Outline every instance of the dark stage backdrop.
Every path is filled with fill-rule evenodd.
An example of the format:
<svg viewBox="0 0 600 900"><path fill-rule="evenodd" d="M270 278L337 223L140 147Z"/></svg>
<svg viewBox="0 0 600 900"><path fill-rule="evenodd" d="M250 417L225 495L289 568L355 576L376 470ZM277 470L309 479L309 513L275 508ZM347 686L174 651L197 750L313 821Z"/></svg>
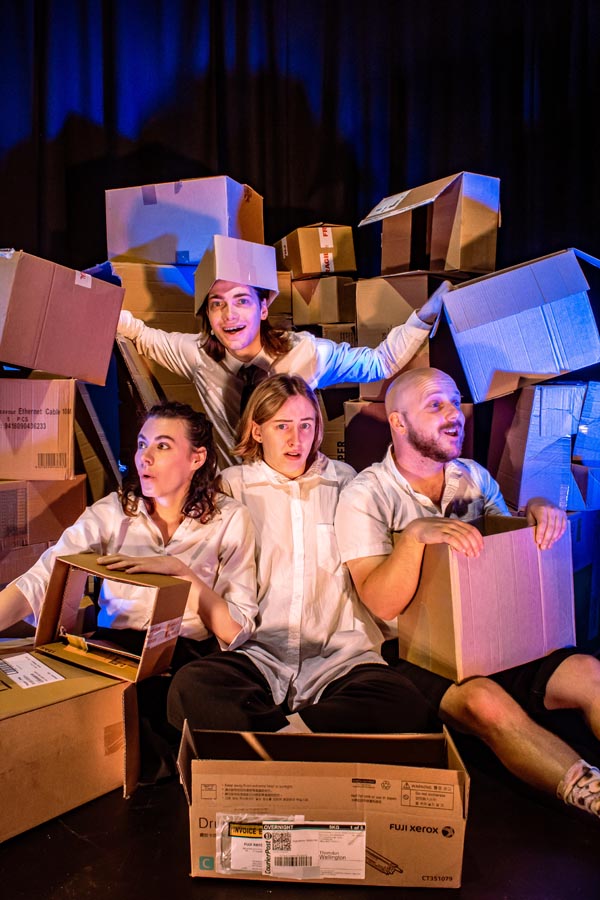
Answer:
<svg viewBox="0 0 600 900"><path fill-rule="evenodd" d="M364 0L132 0L0 0L0 57L2 64L0 147L0 246L14 246L80 269L105 259L104 189L223 173L250 185L265 197L266 241L273 242L297 226L320 220L355 225L381 197L463 170L500 176L503 220L498 251L499 268L573 245L600 257L600 115L600 3L595 0ZM377 275L379 225L356 231L360 275Z"/></svg>

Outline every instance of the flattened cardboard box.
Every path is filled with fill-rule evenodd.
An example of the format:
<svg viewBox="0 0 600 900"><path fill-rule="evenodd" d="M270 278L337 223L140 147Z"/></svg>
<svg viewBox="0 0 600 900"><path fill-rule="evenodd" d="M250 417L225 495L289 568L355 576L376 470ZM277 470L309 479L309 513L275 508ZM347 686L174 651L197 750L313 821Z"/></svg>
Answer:
<svg viewBox="0 0 600 900"><path fill-rule="evenodd" d="M460 272L491 272L495 267L497 232L500 223L499 178L463 172L385 198L360 222L360 226L382 220L382 274L388 274L405 270L427 269Z"/></svg>
<svg viewBox="0 0 600 900"><path fill-rule="evenodd" d="M352 230L350 226L325 223L315 223L315 224L298 228L276 243L277 265L279 269L291 271L293 279L331 275L338 273L351 273L356 271L356 262Z"/></svg>
<svg viewBox="0 0 600 900"><path fill-rule="evenodd" d="M600 359L600 338L587 293L589 286L579 263L579 259L600 268L600 261L574 249L569 249L480 278L456 285L444 296L443 311L429 346L431 364L453 376L465 400L477 403L510 393L527 384L540 382L597 363Z"/></svg>
<svg viewBox="0 0 600 900"><path fill-rule="evenodd" d="M49 542L58 540L65 528L72 524L84 510L86 505L86 477L81 475L69 480L49 481L0 481L0 550L44 542Z"/></svg>
<svg viewBox="0 0 600 900"><path fill-rule="evenodd" d="M470 779L449 735L367 735L265 734L190 731L185 723L179 757L180 776L190 805L192 876L221 878L400 887L460 887Z"/></svg>
<svg viewBox="0 0 600 900"><path fill-rule="evenodd" d="M248 186L240 184L226 176L211 177L107 190L106 196L107 251L109 259L165 264L196 264L201 260L216 233L260 243L264 242L263 213L263 198Z"/></svg>
<svg viewBox="0 0 600 900"><path fill-rule="evenodd" d="M113 571L97 563L94 553L83 553L56 558L36 631L35 646L42 652L55 658L130 682L136 682L153 675L166 671L170 663L178 636L190 587L190 583L174 577L151 574L130 574ZM118 644L77 635L75 630L81 601L85 593L87 579L90 574L113 582L145 586L154 594L153 604L149 614L144 644L140 654L125 652ZM56 641L61 634L65 639L61 642ZM115 630L115 642L119 633Z"/></svg>
<svg viewBox="0 0 600 900"><path fill-rule="evenodd" d="M50 480L69 479L74 478L74 441L75 381L62 379L53 380L17 379L0 379L0 478L24 480Z"/></svg>
<svg viewBox="0 0 600 900"><path fill-rule="evenodd" d="M5 840L123 785L124 747L123 704L126 684L34 653L24 654L8 651L0 660L0 794L0 841ZM14 656L29 660L29 688L22 687L15 679ZM47 669L57 679L49 682Z"/></svg>
<svg viewBox="0 0 600 900"><path fill-rule="evenodd" d="M101 385L105 383L123 297L123 288L21 251L1 251L0 256L0 359L5 362L62 376L71 377Z"/></svg>
<svg viewBox="0 0 600 900"><path fill-rule="evenodd" d="M419 585L411 603L398 618L399 656L456 682L475 675L489 675L541 657L556 649L575 645L575 634L571 543L568 531L548 550L540 551L534 541L534 527L528 527L525 519L496 516L488 516L472 523L480 528L484 536L484 549L478 558L468 558L444 544L426 546Z"/></svg>
<svg viewBox="0 0 600 900"><path fill-rule="evenodd" d="M576 434L586 388L584 383L563 383L526 386L512 395L495 400L489 451L490 469L496 468L495 475L507 504L514 509L524 509L529 499L538 495L546 498L562 509L576 510L586 508L571 470L571 436Z"/></svg>

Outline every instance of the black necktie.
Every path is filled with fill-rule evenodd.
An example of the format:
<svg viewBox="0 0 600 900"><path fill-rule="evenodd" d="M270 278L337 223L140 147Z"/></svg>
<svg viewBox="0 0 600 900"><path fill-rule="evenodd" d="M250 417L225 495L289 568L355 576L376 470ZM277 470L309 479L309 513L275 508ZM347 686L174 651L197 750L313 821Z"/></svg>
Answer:
<svg viewBox="0 0 600 900"><path fill-rule="evenodd" d="M261 368L253 363L240 368L238 375L241 379L243 383L240 404L240 418L246 407L252 393L257 384L258 384L267 377L267 373Z"/></svg>

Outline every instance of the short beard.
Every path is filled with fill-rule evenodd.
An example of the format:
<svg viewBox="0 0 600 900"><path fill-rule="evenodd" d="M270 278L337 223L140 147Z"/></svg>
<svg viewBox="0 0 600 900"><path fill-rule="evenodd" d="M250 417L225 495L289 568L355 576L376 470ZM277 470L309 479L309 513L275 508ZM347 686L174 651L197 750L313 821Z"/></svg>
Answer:
<svg viewBox="0 0 600 900"><path fill-rule="evenodd" d="M434 461L443 463L448 462L458 457L462 448L462 437L459 449L455 452L442 450L435 441L428 439L422 438L416 430L406 421L406 436L409 444L423 456Z"/></svg>

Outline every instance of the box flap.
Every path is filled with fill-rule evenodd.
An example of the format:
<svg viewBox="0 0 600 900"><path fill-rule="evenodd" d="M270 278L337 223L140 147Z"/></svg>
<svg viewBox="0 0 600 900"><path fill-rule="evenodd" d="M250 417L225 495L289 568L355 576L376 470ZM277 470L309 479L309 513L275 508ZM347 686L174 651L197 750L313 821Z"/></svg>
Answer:
<svg viewBox="0 0 600 900"><path fill-rule="evenodd" d="M412 209L434 201L440 193L452 184L456 179L460 178L463 173L456 174L383 198L368 214L364 219L359 222L359 227Z"/></svg>

